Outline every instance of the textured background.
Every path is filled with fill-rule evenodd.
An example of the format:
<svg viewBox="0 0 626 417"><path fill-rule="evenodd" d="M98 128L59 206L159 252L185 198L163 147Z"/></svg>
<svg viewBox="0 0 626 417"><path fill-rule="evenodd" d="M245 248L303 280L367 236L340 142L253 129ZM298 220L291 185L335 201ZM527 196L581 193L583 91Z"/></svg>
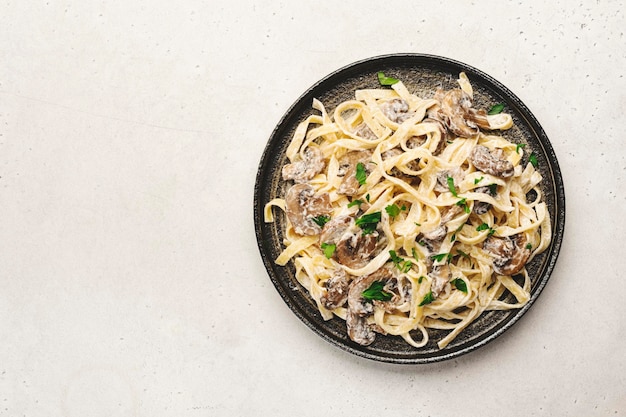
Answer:
<svg viewBox="0 0 626 417"><path fill-rule="evenodd" d="M373 2L185 1L178 4L162 1L6 1L0 4L0 402L0 416L112 416L357 415L378 415L383 411L424 416L626 416L625 298L623 242L626 195L626 118L626 47L624 6L618 1L539 1ZM565 180L567 207L565 239L554 274L537 303L510 331L480 350L454 360L431 365L409 366L382 364L348 354L322 340L299 321L284 304L265 272L255 241L251 204L257 167L269 135L291 103L320 78L342 66L367 57L396 52L415 52L446 56L479 68L509 87L535 113L553 143Z"/></svg>

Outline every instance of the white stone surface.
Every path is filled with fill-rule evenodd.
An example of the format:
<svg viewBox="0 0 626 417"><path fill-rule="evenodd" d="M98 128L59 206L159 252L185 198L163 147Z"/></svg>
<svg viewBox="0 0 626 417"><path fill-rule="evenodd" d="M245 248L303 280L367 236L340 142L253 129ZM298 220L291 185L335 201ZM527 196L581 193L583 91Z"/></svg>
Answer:
<svg viewBox="0 0 626 417"><path fill-rule="evenodd" d="M165 1L5 1L0 11L0 416L317 416L324 415L501 416L626 416L626 258L624 254L626 175L626 49L624 4L619 1L517 1L395 2ZM282 301L265 273L255 241L251 202L257 166L270 133L290 104L320 77L356 60L393 52L418 52L446 56L480 68L512 89L540 120L555 148L565 180L567 204L566 234L557 267L541 298L515 327L485 348L451 361L424 366L397 366L360 359L328 344L303 325Z"/></svg>

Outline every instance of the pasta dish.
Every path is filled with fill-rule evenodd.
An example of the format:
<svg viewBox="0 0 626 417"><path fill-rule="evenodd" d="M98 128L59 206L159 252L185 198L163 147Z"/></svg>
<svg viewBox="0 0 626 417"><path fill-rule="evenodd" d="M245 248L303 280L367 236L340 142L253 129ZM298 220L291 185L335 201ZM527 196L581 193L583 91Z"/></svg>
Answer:
<svg viewBox="0 0 626 417"><path fill-rule="evenodd" d="M510 143L499 132L513 127L513 119L498 102L488 110L474 108L474 93L467 75L460 72L456 88L435 91L431 98L417 97L402 81L378 73L380 88L356 90L353 98L328 111L320 100L313 99L313 114L298 125L288 146L281 176L287 185L284 195L265 204L265 222L274 222L274 207L285 212L284 249L274 262L283 267L292 262L297 280L307 291L324 319L343 318L349 338L363 347L374 343L377 334L398 336L417 349L429 342L429 328L447 332L436 344L443 349L484 311L517 309L529 302L531 281L525 265L550 245L551 223L539 184L542 180L535 155L522 143Z"/></svg>

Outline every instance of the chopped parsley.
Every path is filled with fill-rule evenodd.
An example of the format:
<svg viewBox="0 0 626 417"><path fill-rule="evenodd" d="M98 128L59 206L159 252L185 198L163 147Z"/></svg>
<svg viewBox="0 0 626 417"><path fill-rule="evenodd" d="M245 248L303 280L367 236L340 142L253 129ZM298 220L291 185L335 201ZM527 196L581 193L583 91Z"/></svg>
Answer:
<svg viewBox="0 0 626 417"><path fill-rule="evenodd" d="M495 230L486 223L483 223L477 227L476 230L477 231L481 232L479 231L489 230L488 236L490 236L494 234L495 232Z"/></svg>
<svg viewBox="0 0 626 417"><path fill-rule="evenodd" d="M421 284L426 277L424 276L420 276L418 279L418 283Z"/></svg>
<svg viewBox="0 0 626 417"><path fill-rule="evenodd" d="M399 82L399 80L395 78L391 77L387 77L382 71L377 72L378 80L381 86L390 86Z"/></svg>
<svg viewBox="0 0 626 417"><path fill-rule="evenodd" d="M349 203L347 207L350 208L356 205L358 205L360 207L363 202L363 201L359 199L356 199Z"/></svg>
<svg viewBox="0 0 626 417"><path fill-rule="evenodd" d="M527 145L525 144L517 144L516 147L516 153L520 154L519 153L519 150L525 147Z"/></svg>
<svg viewBox="0 0 626 417"><path fill-rule="evenodd" d="M423 298L419 305L419 306L423 306L432 303L435 299L435 298L432 292L433 291L429 291Z"/></svg>
<svg viewBox="0 0 626 417"><path fill-rule="evenodd" d="M369 213L362 216L356 219L355 224L361 228L364 234L371 234L376 230L377 226L381 219L381 212L379 211L377 212Z"/></svg>
<svg viewBox="0 0 626 417"><path fill-rule="evenodd" d="M408 272L411 268L413 264L410 260L405 260L397 255L397 254L394 250L390 250L389 252L391 259L394 264L400 271L404 273Z"/></svg>
<svg viewBox="0 0 626 417"><path fill-rule="evenodd" d="M451 236L451 242L454 242L456 240L456 236L458 232L459 232L463 229L464 225L465 224L461 224L454 232Z"/></svg>
<svg viewBox="0 0 626 417"><path fill-rule="evenodd" d="M534 152L529 156L529 161L533 166L533 167L537 168L538 163L537 158Z"/></svg>
<svg viewBox="0 0 626 417"><path fill-rule="evenodd" d="M322 243L320 246L326 258L330 259L333 255L336 249L336 245L331 243Z"/></svg>
<svg viewBox="0 0 626 417"><path fill-rule="evenodd" d="M453 177L447 176L446 180L447 182L448 187L450 191L454 197L458 197L455 186Z"/></svg>
<svg viewBox="0 0 626 417"><path fill-rule="evenodd" d="M313 217L312 219L318 226L323 227L330 219L330 217L325 215L319 215L321 216Z"/></svg>
<svg viewBox="0 0 626 417"><path fill-rule="evenodd" d="M489 109L488 114L489 115L494 115L498 114L502 112L504 108L504 104L500 103L494 105Z"/></svg>
<svg viewBox="0 0 626 417"><path fill-rule="evenodd" d="M366 174L365 166L363 163L359 162L358 164L357 162L355 176L360 185L365 185L367 177L367 172Z"/></svg>
<svg viewBox="0 0 626 417"><path fill-rule="evenodd" d="M455 288L465 293L467 293L468 292L466 283L463 279L459 278L456 278L451 281L452 285L454 285Z"/></svg>
<svg viewBox="0 0 626 417"><path fill-rule="evenodd" d="M479 178L474 179L474 184L477 184L485 178L482 176Z"/></svg>
<svg viewBox="0 0 626 417"><path fill-rule="evenodd" d="M442 253L438 254L429 256L435 261L440 262L444 260L445 259L449 262L452 258L453 257L451 253Z"/></svg>
<svg viewBox="0 0 626 417"><path fill-rule="evenodd" d="M489 191L490 195L495 196L497 193L497 189L498 185L495 183L488 185L489 189Z"/></svg>
<svg viewBox="0 0 626 417"><path fill-rule="evenodd" d="M463 198L458 201L457 201L456 205L461 207L464 209L465 213L470 213L470 209L466 202L466 198Z"/></svg>
<svg viewBox="0 0 626 417"><path fill-rule="evenodd" d="M393 218L394 217L398 215L402 210L406 210L406 206L404 206L401 208L396 205L397 204L393 204L385 207L385 210L389 216Z"/></svg>
<svg viewBox="0 0 626 417"><path fill-rule="evenodd" d="M362 292L361 296L365 299L371 301L375 300L382 301L388 301L392 299L392 294L387 292L383 291L384 285L384 281L374 281L369 288Z"/></svg>
<svg viewBox="0 0 626 417"><path fill-rule="evenodd" d="M532 249L532 245L533 244L529 243L524 247L528 250L531 250Z"/></svg>
<svg viewBox="0 0 626 417"><path fill-rule="evenodd" d="M419 261L419 257L415 248L412 248L412 254L413 258L417 261Z"/></svg>

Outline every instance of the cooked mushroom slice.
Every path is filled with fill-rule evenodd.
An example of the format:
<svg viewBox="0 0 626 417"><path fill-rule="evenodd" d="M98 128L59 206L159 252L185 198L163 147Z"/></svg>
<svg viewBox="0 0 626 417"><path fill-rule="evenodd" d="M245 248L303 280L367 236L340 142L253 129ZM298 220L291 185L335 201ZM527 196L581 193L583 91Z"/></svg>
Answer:
<svg viewBox="0 0 626 417"><path fill-rule="evenodd" d="M354 217L347 215L342 215L334 218L327 222L323 227L321 232L319 241L320 245L324 243L331 244L337 244L349 228L354 225Z"/></svg>
<svg viewBox="0 0 626 417"><path fill-rule="evenodd" d="M482 109L478 110L479 109L469 108L468 115L471 121L475 123L479 128L486 130L493 130L489 122L486 111Z"/></svg>
<svg viewBox="0 0 626 417"><path fill-rule="evenodd" d="M401 123L413 116L415 112L409 112L409 107L407 102L401 99L393 99L383 103L380 107L383 114L391 121L395 123Z"/></svg>
<svg viewBox="0 0 626 417"><path fill-rule="evenodd" d="M321 231L321 227L313 220L321 215L327 215L333 211L328 193L316 194L313 188L307 184L296 184L287 191L285 199L286 205L286 213L296 233L302 235L318 235Z"/></svg>
<svg viewBox="0 0 626 417"><path fill-rule="evenodd" d="M326 293L320 297L320 301L325 308L332 310L342 306L346 303L348 297L349 285L350 282L346 273L343 269L337 269L331 277L326 283Z"/></svg>
<svg viewBox="0 0 626 417"><path fill-rule="evenodd" d="M486 147L482 145L477 145L472 150L469 157L470 162L479 170L491 175L497 176L503 178L507 178L512 176L514 172L514 167L511 162L503 158L501 150L497 150L491 151Z"/></svg>
<svg viewBox="0 0 626 417"><path fill-rule="evenodd" d="M441 112L444 116L443 120L449 131L458 136L467 138L471 138L475 136L479 133L479 129L475 122L472 121L469 114L469 110L472 104L470 96L461 89L453 89L446 92L441 100Z"/></svg>
<svg viewBox="0 0 626 417"><path fill-rule="evenodd" d="M460 205L455 205L453 206L449 206L443 209L441 216L441 224L444 225L449 222L453 219L459 214L465 211L464 210Z"/></svg>
<svg viewBox="0 0 626 417"><path fill-rule="evenodd" d="M491 204L486 202L480 201L474 201L473 211L474 213L480 215L487 213L491 209ZM474 189L474 192L479 193L484 193L493 196L492 189L488 186L482 186Z"/></svg>
<svg viewBox="0 0 626 417"><path fill-rule="evenodd" d="M346 316L346 322L348 335L351 340L363 346L367 346L373 343L376 337L376 334L371 326L367 323L367 319L356 314L348 309Z"/></svg>
<svg viewBox="0 0 626 417"><path fill-rule="evenodd" d="M350 151L339 159L339 167L338 176L343 176L343 179L337 191L339 194L348 195L355 195L358 191L360 184L356 176L357 167L358 163L362 163L365 169L366 174L370 173L374 166L371 162L372 153L369 151Z"/></svg>
<svg viewBox="0 0 626 417"><path fill-rule="evenodd" d="M346 320L347 328L349 337L355 342L365 346L371 344L375 339L375 333L372 327L367 322L367 317L374 312L374 305L363 297L363 292L370 288L374 282L381 281L387 283L394 278L393 272L387 268L384 267L371 274L359 277L351 282L348 295L348 306ZM392 297L400 298L395 292ZM395 300L392 298L391 303Z"/></svg>
<svg viewBox="0 0 626 417"><path fill-rule="evenodd" d="M282 170L282 176L284 180L293 180L296 182L304 182L310 180L323 170L325 166L325 162L321 150L317 147L307 147L304 152L304 158L290 164L285 165Z"/></svg>
<svg viewBox="0 0 626 417"><path fill-rule="evenodd" d="M356 227L354 218L350 216L338 216L325 224L320 235L320 244L325 243L331 243L336 245L333 257L337 262L350 268L360 268L366 265L375 255L379 246L379 233L376 231L365 235L357 225Z"/></svg>
<svg viewBox="0 0 626 417"><path fill-rule="evenodd" d="M334 256L337 262L350 268L361 268L368 264L376 252L378 245L378 232L365 234L359 229L355 227L347 230L336 245Z"/></svg>
<svg viewBox="0 0 626 417"><path fill-rule="evenodd" d="M436 299L445 289L452 276L449 266L446 264L439 265L435 265L432 269L428 274L431 279L431 292Z"/></svg>
<svg viewBox="0 0 626 417"><path fill-rule="evenodd" d="M491 236L483 242L483 249L492 255L493 259L493 267L495 272L501 275L513 275L519 273L524 267L530 256L531 252L526 246L527 240L523 232L510 237L499 237Z"/></svg>

